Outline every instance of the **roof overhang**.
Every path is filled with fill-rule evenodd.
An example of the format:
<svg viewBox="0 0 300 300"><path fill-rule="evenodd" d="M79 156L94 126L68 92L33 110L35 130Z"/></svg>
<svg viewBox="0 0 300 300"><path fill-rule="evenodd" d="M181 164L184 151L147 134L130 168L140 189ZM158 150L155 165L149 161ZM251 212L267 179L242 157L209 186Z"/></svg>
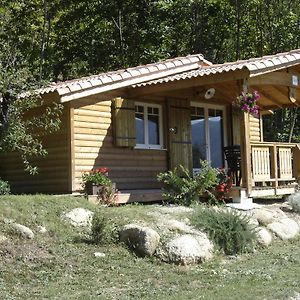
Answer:
<svg viewBox="0 0 300 300"><path fill-rule="evenodd" d="M281 87L285 89L278 92L282 94L284 101L275 101L275 106L282 107L300 102L299 96L300 66L300 49L284 53L245 60L214 65L204 59L202 55L193 55L171 59L157 63L140 66L123 70L115 71L54 84L36 91L42 95L58 94L61 103L63 103L87 97L97 96L103 99L110 96L125 93L130 96L135 97L157 94L162 92L193 88L201 86L226 83L231 82L246 81L250 87L257 87L265 91L264 100L270 97L268 87L272 86L276 88ZM291 101L291 94L296 94L295 101Z"/></svg>

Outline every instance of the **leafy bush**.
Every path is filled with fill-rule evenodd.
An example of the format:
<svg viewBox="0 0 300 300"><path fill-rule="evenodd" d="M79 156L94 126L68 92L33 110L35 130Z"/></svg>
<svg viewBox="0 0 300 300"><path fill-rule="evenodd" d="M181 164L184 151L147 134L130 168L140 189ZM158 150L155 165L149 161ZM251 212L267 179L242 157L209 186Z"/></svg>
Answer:
<svg viewBox="0 0 300 300"><path fill-rule="evenodd" d="M194 213L191 221L193 225L205 231L218 247L223 250L225 254L230 255L241 253L250 252L252 251L256 240L256 235L255 228L249 224L249 217L242 215L233 211L208 208L201 208Z"/></svg>
<svg viewBox="0 0 300 300"><path fill-rule="evenodd" d="M88 183L92 183L94 184L106 186L110 186L112 185L112 181L108 178L108 169L104 167L103 168L99 168L91 171L88 173L84 173L82 176L82 181L83 187Z"/></svg>
<svg viewBox="0 0 300 300"><path fill-rule="evenodd" d="M0 178L0 195L10 194L10 187L9 183L5 181Z"/></svg>
<svg viewBox="0 0 300 300"><path fill-rule="evenodd" d="M217 169L212 168L207 162L203 161L201 163L201 171L193 177L188 169L180 165L179 167L174 169L174 171L170 171L163 173L158 174L157 179L163 183L163 195L166 200L170 202L182 205L190 205L194 202L199 200L199 196L200 197L204 195L209 195L213 198L213 194L209 191L218 184L218 179L217 177L218 173Z"/></svg>
<svg viewBox="0 0 300 300"><path fill-rule="evenodd" d="M92 220L91 235L92 241L97 244L111 244L117 242L118 238L118 228L116 224L110 219L106 217L100 213L95 213Z"/></svg>
<svg viewBox="0 0 300 300"><path fill-rule="evenodd" d="M296 192L298 193L293 194L288 197L288 201L289 203L292 207L293 211L298 212L296 213L300 213L300 192Z"/></svg>

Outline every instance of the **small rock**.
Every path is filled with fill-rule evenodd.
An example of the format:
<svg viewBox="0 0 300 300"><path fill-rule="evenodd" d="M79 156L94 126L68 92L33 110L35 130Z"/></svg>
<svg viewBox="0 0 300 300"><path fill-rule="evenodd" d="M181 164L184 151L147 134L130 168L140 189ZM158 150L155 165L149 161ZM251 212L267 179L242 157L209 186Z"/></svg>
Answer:
<svg viewBox="0 0 300 300"><path fill-rule="evenodd" d="M209 240L206 235L202 233L201 235L185 235L179 236L171 240L156 252L159 258L166 262L184 265L194 264L208 260L213 257L213 244Z"/></svg>
<svg viewBox="0 0 300 300"><path fill-rule="evenodd" d="M95 257L102 258L106 256L106 254L101 252L95 252L94 255Z"/></svg>
<svg viewBox="0 0 300 300"><path fill-rule="evenodd" d="M257 237L257 240L259 244L265 247L269 246L271 243L273 238L271 233L267 229L263 227L259 227L256 233Z"/></svg>
<svg viewBox="0 0 300 300"><path fill-rule="evenodd" d="M34 234L32 230L29 228L23 225L15 223L15 224L12 225L12 226L18 234L24 238L31 239L35 238L34 237Z"/></svg>
<svg viewBox="0 0 300 300"><path fill-rule="evenodd" d="M128 224L121 229L119 233L120 241L123 242L133 249L136 254L140 256L152 256L159 244L160 238L159 234L154 230L150 228L146 227L142 227L138 225L132 224Z"/></svg>
<svg viewBox="0 0 300 300"><path fill-rule="evenodd" d="M292 219L288 218L284 218L269 224L267 227L270 230L283 240L286 240L294 238L299 234L300 229L298 224L297 223L297 222Z"/></svg>
<svg viewBox="0 0 300 300"><path fill-rule="evenodd" d="M9 239L5 236L3 235L0 235L0 244L5 242Z"/></svg>
<svg viewBox="0 0 300 300"><path fill-rule="evenodd" d="M47 231L47 229L43 226L37 226L38 232L41 233L46 233Z"/></svg>
<svg viewBox="0 0 300 300"><path fill-rule="evenodd" d="M92 218L94 214L92 211L82 208L75 208L69 212L62 215L62 219L69 221L71 225L72 225L75 227L87 226L91 226L91 224Z"/></svg>

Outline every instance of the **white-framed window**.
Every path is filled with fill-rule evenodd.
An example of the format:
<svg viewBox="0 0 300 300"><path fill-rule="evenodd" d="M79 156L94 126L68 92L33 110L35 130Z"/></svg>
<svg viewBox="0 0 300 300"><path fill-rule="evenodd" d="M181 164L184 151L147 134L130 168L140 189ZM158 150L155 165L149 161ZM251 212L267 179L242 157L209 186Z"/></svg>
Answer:
<svg viewBox="0 0 300 300"><path fill-rule="evenodd" d="M136 135L136 148L153 149L163 149L163 141L162 118L162 106L157 104L153 104L136 102L135 105L135 113Z"/></svg>

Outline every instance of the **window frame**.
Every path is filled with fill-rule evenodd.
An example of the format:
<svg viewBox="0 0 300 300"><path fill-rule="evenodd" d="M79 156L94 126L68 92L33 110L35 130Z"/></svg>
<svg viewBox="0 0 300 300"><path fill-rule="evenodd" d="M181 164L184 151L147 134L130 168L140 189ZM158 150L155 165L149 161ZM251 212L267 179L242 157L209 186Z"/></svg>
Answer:
<svg viewBox="0 0 300 300"><path fill-rule="evenodd" d="M206 159L210 164L211 156L211 152L212 150L209 143L210 139L209 122L209 109L220 110L223 112L223 131L222 129L223 137L223 147L227 146L228 144L227 124L227 109L226 105L216 104L204 103L192 101L190 105L192 107L199 107L204 109L205 130L206 150L207 157ZM198 169L193 167L193 172L194 174L200 171L199 167ZM227 167L227 163L223 153L224 166Z"/></svg>
<svg viewBox="0 0 300 300"><path fill-rule="evenodd" d="M135 149L159 149L159 150L163 149L163 130L162 109L162 105L158 104L141 102L134 102L135 106L142 106L144 110L144 138L145 142L144 144L140 144L136 143ZM149 129L148 122L148 110L149 106L151 108L158 108L158 116L159 136L159 144L149 144L149 140L148 127Z"/></svg>

